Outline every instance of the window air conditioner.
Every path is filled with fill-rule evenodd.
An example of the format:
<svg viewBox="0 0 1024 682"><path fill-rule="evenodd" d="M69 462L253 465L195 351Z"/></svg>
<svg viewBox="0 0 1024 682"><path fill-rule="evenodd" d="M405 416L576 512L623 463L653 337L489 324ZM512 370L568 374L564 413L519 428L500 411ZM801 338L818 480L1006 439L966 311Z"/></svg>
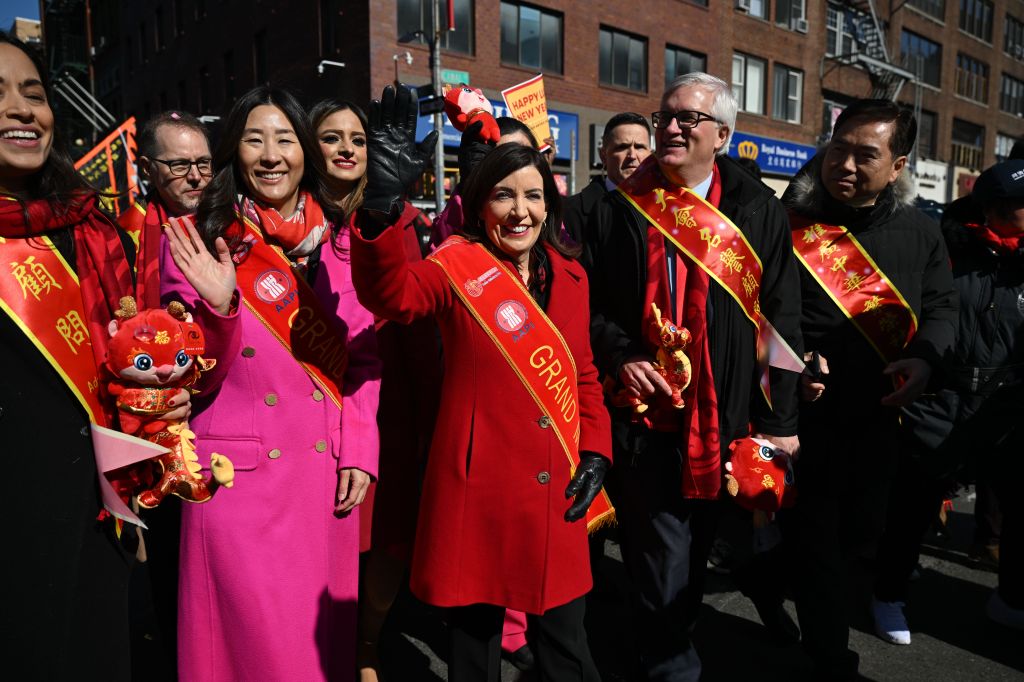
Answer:
<svg viewBox="0 0 1024 682"><path fill-rule="evenodd" d="M793 30L806 34L808 31L808 21L805 19L799 18L792 21L792 26Z"/></svg>
<svg viewBox="0 0 1024 682"><path fill-rule="evenodd" d="M745 12L750 12L751 8L751 0L736 0L736 9Z"/></svg>

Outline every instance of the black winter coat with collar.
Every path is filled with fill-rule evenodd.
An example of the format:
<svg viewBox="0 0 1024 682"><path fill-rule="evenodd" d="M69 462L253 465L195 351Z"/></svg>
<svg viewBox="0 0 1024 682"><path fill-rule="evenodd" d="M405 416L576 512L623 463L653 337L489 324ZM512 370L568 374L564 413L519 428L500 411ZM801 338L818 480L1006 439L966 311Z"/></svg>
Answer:
<svg viewBox="0 0 1024 682"><path fill-rule="evenodd" d="M904 350L903 357L922 357L936 368L953 347L957 321L957 298L953 286L948 254L938 224L910 204L910 185L899 182L883 191L874 206L855 210L833 199L824 188L819 175L820 159L816 156L800 171L782 198L789 211L824 223L845 226L907 301L917 317L919 331ZM805 413L820 414L832 427L850 421L852 426L864 424L856 418L879 411L881 398L894 390L892 380L881 373L886 364L849 319L801 264L802 326L805 349L820 351L830 366L824 399L806 406Z"/></svg>
<svg viewBox="0 0 1024 682"><path fill-rule="evenodd" d="M940 451L938 459L948 471L967 461L972 453L980 455L1004 442L1019 426L1020 416L1024 411L1024 248L1011 252L997 252L978 238L964 223L984 223L984 216L980 212L946 211L942 227L952 261L954 286L960 299L957 342L943 363L938 382L940 388L934 395L924 396L907 409L908 421L919 443Z"/></svg>
<svg viewBox="0 0 1024 682"><path fill-rule="evenodd" d="M642 329L647 268L647 221L617 192L607 192L592 213L584 235L583 263L591 283L591 339L596 365L603 375L617 377L620 366L632 355L648 354ZM755 432L782 436L795 435L797 426L797 374L771 368L771 393L774 410L769 407L760 391L754 327L726 290L712 280L707 298L709 348L720 419L720 436L724 445L749 433L751 423ZM762 311L795 350L801 352L799 329L800 305L799 283L786 214L771 189L753 178L729 157L717 158L722 187L719 209L740 228L763 263L760 302ZM629 409L613 410L613 429L620 448L629 422Z"/></svg>

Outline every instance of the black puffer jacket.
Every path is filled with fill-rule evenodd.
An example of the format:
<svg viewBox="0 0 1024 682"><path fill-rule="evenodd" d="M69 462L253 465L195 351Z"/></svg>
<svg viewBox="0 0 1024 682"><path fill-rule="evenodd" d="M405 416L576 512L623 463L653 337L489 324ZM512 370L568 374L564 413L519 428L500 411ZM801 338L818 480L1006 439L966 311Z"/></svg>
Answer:
<svg viewBox="0 0 1024 682"><path fill-rule="evenodd" d="M600 373L617 378L619 368L629 356L648 353L642 331L647 270L647 222L617 191L606 193L592 214L584 234L584 252L582 260L591 283L591 338L595 361ZM709 349L720 418L720 434L724 443L747 434L751 421L758 432L774 435L794 435L797 423L796 373L771 369L771 389L774 411L769 408L759 390L754 327L724 288L712 281L707 297ZM800 293L786 215L771 189L751 177L732 159L720 157L717 161L722 184L719 209L740 228L762 261L763 269L760 298L761 310L797 352L801 350L799 334ZM628 410L613 412L613 430L619 443L629 421Z"/></svg>
<svg viewBox="0 0 1024 682"><path fill-rule="evenodd" d="M964 223L983 223L984 217L979 213L958 211L943 220L943 232L952 258L954 285L960 297L959 331L957 343L943 366L941 389L933 396L925 396L908 409L914 433L920 442L932 449L939 449L941 459L951 465L965 462L971 453L980 453L1001 443L1017 428L1024 412L1024 250L997 252L979 239Z"/></svg>
<svg viewBox="0 0 1024 682"><path fill-rule="evenodd" d="M928 360L935 368L954 345L957 319L957 297L953 290L948 255L938 224L910 204L910 187L900 182L884 190L873 207L854 209L833 199L820 181L820 157L816 157L802 169L783 197L783 202L791 212L828 224L845 226L904 297L917 316L918 331L903 353L904 357L918 357ZM803 300L802 329L805 349L821 351L829 363L828 389L823 399L806 406L805 413L820 413L821 419L804 420L834 425L839 414L846 421L878 412L881 397L893 391L891 379L882 374L885 363L855 326L805 268L800 266L801 292Z"/></svg>

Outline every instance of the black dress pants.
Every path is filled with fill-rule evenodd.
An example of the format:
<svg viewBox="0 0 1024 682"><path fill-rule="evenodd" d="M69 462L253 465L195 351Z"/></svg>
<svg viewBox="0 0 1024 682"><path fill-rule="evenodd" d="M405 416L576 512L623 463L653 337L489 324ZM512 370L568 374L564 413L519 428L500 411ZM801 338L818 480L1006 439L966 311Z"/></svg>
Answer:
<svg viewBox="0 0 1024 682"><path fill-rule="evenodd" d="M700 679L701 663L690 638L703 599L707 561L715 535L719 506L717 501L687 500L681 495L682 453L679 447L680 434L660 434L651 432L648 436L645 449L636 456L618 458L613 471L619 537L625 566L631 582L631 597L636 642L648 680L680 682Z"/></svg>
<svg viewBox="0 0 1024 682"><path fill-rule="evenodd" d="M851 608L866 608L855 593L855 580L867 563L874 560L884 525L889 492L897 461L895 413L872 415L855 423L871 424L871 428L827 428L834 420L818 420L819 427L805 423L805 415L801 415L801 456L795 467L798 497L795 507L780 514L787 550L793 563L793 584L804 650L814 661L817 673L823 679L842 679L855 673L859 663L858 655L848 648Z"/></svg>
<svg viewBox="0 0 1024 682"><path fill-rule="evenodd" d="M591 656L584 627L585 597L580 597L565 604L551 609L540 615L527 614L528 638L533 648L536 662L537 678L543 682L601 682ZM476 604L468 606L447 609L450 640L448 678L449 682L500 682L501 635L505 608L487 604Z"/></svg>

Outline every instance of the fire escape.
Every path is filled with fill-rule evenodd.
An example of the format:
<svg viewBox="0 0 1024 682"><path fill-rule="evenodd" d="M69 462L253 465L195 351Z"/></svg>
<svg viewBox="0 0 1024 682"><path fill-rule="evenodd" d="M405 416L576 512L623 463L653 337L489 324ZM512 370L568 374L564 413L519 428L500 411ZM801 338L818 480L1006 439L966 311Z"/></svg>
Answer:
<svg viewBox="0 0 1024 682"><path fill-rule="evenodd" d="M848 50L839 49L834 59L859 65L868 73L871 83L871 93L869 97L895 100L905 83L917 81L916 75L891 59L886 43L885 29L887 23L878 16L875 0L844 0L830 4L831 9L840 13L840 33L847 31L852 34L853 42Z"/></svg>

